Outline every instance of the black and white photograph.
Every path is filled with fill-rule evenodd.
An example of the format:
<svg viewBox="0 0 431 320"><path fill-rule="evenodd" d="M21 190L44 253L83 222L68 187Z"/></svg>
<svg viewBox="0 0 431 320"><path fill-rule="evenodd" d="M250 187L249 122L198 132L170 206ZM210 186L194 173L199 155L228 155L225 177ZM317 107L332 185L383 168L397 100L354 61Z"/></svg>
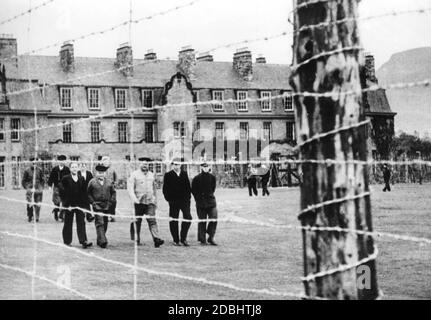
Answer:
<svg viewBox="0 0 431 320"><path fill-rule="evenodd" d="M0 300L115 300L166 301L156 312L163 317L269 318L269 302L325 300L431 300L431 12L431 0L104 0L0 0Z"/></svg>

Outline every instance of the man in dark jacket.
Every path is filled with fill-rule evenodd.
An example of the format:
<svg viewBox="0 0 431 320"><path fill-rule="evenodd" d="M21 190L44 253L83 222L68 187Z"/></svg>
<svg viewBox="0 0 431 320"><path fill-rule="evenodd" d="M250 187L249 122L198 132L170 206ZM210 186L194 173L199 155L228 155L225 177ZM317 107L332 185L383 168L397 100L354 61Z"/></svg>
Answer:
<svg viewBox="0 0 431 320"><path fill-rule="evenodd" d="M164 177L163 188L163 193L166 200L169 204L169 216L174 219L178 219L180 210L182 211L184 220L191 220L192 218L190 211L191 188L187 173L181 169L181 159L174 159L172 166L172 170L166 173ZM171 235L173 239L174 245L179 246L180 242L185 246L189 246L187 240L187 236L191 223L192 222L182 221L180 235L179 237L178 220L171 220L169 223Z"/></svg>
<svg viewBox="0 0 431 320"><path fill-rule="evenodd" d="M59 185L59 189L63 204L65 208L76 207L83 208L88 201L86 199L87 197L84 179L78 175L78 163L73 161L70 165L71 174L63 177ZM85 223L85 216L84 212L78 209L68 209L70 210L65 210L63 232L62 232L64 244L70 246L72 239L72 232L74 215L76 216L77 232L79 242L84 249L91 246L93 244L87 242L87 239Z"/></svg>
<svg viewBox="0 0 431 320"><path fill-rule="evenodd" d="M40 214L40 205L36 204L42 202L43 191L44 185L44 179L42 171L36 164L36 158L30 158L31 163L30 167L25 170L23 175L22 182L22 186L26 191L27 209L27 213L28 221L31 222L33 218L33 213L35 216L35 221L38 223ZM34 202L34 205L30 204Z"/></svg>
<svg viewBox="0 0 431 320"><path fill-rule="evenodd" d="M61 209L57 208L61 206L61 198L59 192L59 184L64 176L70 175L70 171L65 162L67 158L63 154L57 157L58 162L58 166L55 166L52 170L50 174L48 182L48 186L52 188L53 195L52 196L52 200L55 206L58 206L53 211L54 217L57 222L59 219L63 222L64 214L64 210L59 210ZM60 217L57 215L60 211Z"/></svg>
<svg viewBox="0 0 431 320"><path fill-rule="evenodd" d="M87 190L88 199L94 212L102 213L104 215L95 215L95 224L97 236L97 244L102 248L107 248L107 243L106 234L108 226L108 216L112 203L116 202L116 190L109 180L105 177L105 173L108 168L102 165L96 165L96 177L90 181Z"/></svg>
<svg viewBox="0 0 431 320"><path fill-rule="evenodd" d="M268 185L270 178L271 170L266 165L262 165L262 171L267 170L267 172L262 175L261 184L262 182L262 196L268 195L269 197L270 193L268 189Z"/></svg>
<svg viewBox="0 0 431 320"><path fill-rule="evenodd" d="M217 219L217 209L216 200L214 194L216 187L216 177L209 172L210 169L207 163L202 163L201 168L202 172L193 179L192 184L192 193L196 202L197 212L199 219ZM214 241L215 234L217 225L217 221L213 221L209 222L198 222L198 241L200 241L204 246L207 242L212 245L217 245ZM208 235L208 239L206 242L206 232Z"/></svg>
<svg viewBox="0 0 431 320"><path fill-rule="evenodd" d="M388 165L385 164L383 167L383 175L385 186L383 190L383 192L389 191L390 193L391 189L390 184L391 173L389 168Z"/></svg>
<svg viewBox="0 0 431 320"><path fill-rule="evenodd" d="M87 166L85 162L81 162L79 168L78 175L82 177L84 181L84 186L86 193L88 186L89 182L93 179L93 177L92 173L88 170L87 171ZM83 208L87 210L90 210L90 206L87 195L84 201ZM86 216L88 222L93 222L94 218L91 214L87 213Z"/></svg>
<svg viewBox="0 0 431 320"><path fill-rule="evenodd" d="M256 196L258 195L257 186L257 181L254 168L253 168L251 164L248 166L247 177L247 182L249 194L250 197L252 197L254 193L255 197Z"/></svg>

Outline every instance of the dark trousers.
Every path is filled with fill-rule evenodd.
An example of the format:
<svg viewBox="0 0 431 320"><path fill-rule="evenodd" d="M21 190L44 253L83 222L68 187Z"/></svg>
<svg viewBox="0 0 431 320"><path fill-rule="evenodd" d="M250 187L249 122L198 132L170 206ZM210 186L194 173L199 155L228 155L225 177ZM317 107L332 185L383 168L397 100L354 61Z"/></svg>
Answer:
<svg viewBox="0 0 431 320"><path fill-rule="evenodd" d="M269 196L270 194L268 190L268 184L269 180L262 180L262 196L268 195Z"/></svg>
<svg viewBox="0 0 431 320"><path fill-rule="evenodd" d="M249 196L252 196L254 192L255 197L256 196L258 195L257 187L256 185L257 183L256 178L249 178L247 181L248 184Z"/></svg>
<svg viewBox="0 0 431 320"><path fill-rule="evenodd" d="M205 243L206 241L206 234L208 234L210 239L214 238L216 230L217 224L216 220L213 222L199 222L198 225L198 241ZM213 207L207 208L197 207L197 214L199 219L217 219L218 214L217 209L217 207Z"/></svg>
<svg viewBox="0 0 431 320"><path fill-rule="evenodd" d="M54 186L53 189L52 200L55 206L60 207L61 205L61 200L58 186ZM62 210L59 208L54 208L53 211L56 221L58 217L58 213L60 213L59 218L62 220L64 220L64 215L66 210Z"/></svg>
<svg viewBox="0 0 431 320"><path fill-rule="evenodd" d="M95 225L97 237L97 243L99 246L102 245L106 245L107 243L106 233L108 228L108 218L107 216L95 215ZM109 210L92 210L97 213L97 212L105 214L109 213Z"/></svg>
<svg viewBox="0 0 431 320"><path fill-rule="evenodd" d="M390 182L389 180L385 180L385 186L383 190L384 192L389 191L391 191Z"/></svg>
<svg viewBox="0 0 431 320"><path fill-rule="evenodd" d="M111 205L109 210L109 214L114 215L116 214L116 206L117 202L115 201L116 202L111 202Z"/></svg>
<svg viewBox="0 0 431 320"><path fill-rule="evenodd" d="M27 215L29 220L33 219L33 214L35 214L36 218L36 220L39 220L40 212L40 205L36 204L42 202L43 193L41 191L37 191L33 192L31 190L27 190L26 192L27 208ZM31 201L32 202L36 203L34 205L30 205Z"/></svg>
<svg viewBox="0 0 431 320"><path fill-rule="evenodd" d="M190 211L190 201L170 201L169 204L169 214L170 218L178 219L180 210L181 210L183 214L183 218L187 220L191 220L192 218ZM169 222L170 232L172 236L174 242L178 243L180 241L186 241L187 237L188 231L191 225L191 222L182 221L181 225L180 238L179 237L179 225L178 221L173 220Z"/></svg>
<svg viewBox="0 0 431 320"><path fill-rule="evenodd" d="M63 242L67 245L71 244L72 241L73 225L74 216L76 216L77 233L79 242L80 244L84 244L87 240L86 232L85 219L85 213L80 210L75 209L71 210L65 210L64 218L63 233L62 231L63 237Z"/></svg>
<svg viewBox="0 0 431 320"><path fill-rule="evenodd" d="M153 204L138 204L134 203L135 211L135 217L141 217L144 215L155 216L155 212L156 206ZM135 241L135 225L136 227L136 238L139 243L140 241L140 236L142 220L144 218L136 218L136 220L130 224L130 231L131 239ZM155 218L146 218L153 241L160 240L160 235L159 237L158 231L157 222Z"/></svg>

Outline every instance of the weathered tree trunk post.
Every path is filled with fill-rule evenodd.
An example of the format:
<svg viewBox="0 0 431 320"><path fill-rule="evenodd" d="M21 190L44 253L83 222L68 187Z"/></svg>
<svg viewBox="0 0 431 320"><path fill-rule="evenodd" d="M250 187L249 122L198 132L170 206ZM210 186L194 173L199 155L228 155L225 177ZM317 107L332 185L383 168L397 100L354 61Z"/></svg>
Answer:
<svg viewBox="0 0 431 320"><path fill-rule="evenodd" d="M302 212L300 218L302 226L329 227L340 227L344 229L372 231L372 226L368 170L365 164L352 163L352 160L367 161L367 129L365 125L357 125L365 119L362 101L359 61L361 57L359 32L357 23L354 19L358 13L358 0L294 0L294 24L295 28L291 84L295 92L334 93L330 97L295 95L296 122L301 160L322 160L322 163L302 163L303 181L301 188L301 204ZM314 298L341 299L374 299L378 297L375 261L372 257L376 253L372 237L351 232L319 231L303 230L304 254L304 283L307 296ZM303 142L317 135L347 126L352 127L303 144ZM309 278L317 273L335 269L346 265L351 266L345 270ZM328 25L315 28L299 28L326 22ZM321 203L338 199L344 199L332 204L323 205ZM328 159L334 160L338 163L324 163ZM355 94L341 94L346 91L355 92ZM369 257L371 261L360 262ZM343 23L333 23L345 19ZM311 205L320 205L310 209Z"/></svg>

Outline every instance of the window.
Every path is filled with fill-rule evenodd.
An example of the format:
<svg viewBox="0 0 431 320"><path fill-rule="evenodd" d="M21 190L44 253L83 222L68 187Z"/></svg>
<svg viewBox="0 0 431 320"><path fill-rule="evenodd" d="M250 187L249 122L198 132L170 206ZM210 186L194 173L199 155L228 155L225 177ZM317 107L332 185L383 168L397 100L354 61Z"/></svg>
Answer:
<svg viewBox="0 0 431 320"><path fill-rule="evenodd" d="M128 127L128 123L126 122L119 122L118 125L118 141L121 143L123 143L127 142Z"/></svg>
<svg viewBox="0 0 431 320"><path fill-rule="evenodd" d="M4 135L5 126L4 128L5 120L2 118L0 118L0 141L4 141L5 139L5 133Z"/></svg>
<svg viewBox="0 0 431 320"><path fill-rule="evenodd" d="M96 143L100 141L100 122L91 122L90 132L91 134L91 141L92 143Z"/></svg>
<svg viewBox="0 0 431 320"><path fill-rule="evenodd" d="M151 143L155 142L154 135L154 123L148 122L146 122L145 125L145 140L147 143Z"/></svg>
<svg viewBox="0 0 431 320"><path fill-rule="evenodd" d="M224 99L224 91L218 90L216 90L212 92L212 100L223 101ZM223 111L224 108L223 103L214 103L213 106L213 110L216 111Z"/></svg>
<svg viewBox="0 0 431 320"><path fill-rule="evenodd" d="M156 172L157 174L161 174L162 172L162 165L159 161L159 163L156 163Z"/></svg>
<svg viewBox="0 0 431 320"><path fill-rule="evenodd" d="M261 98L266 100L261 100L260 104L261 106L261 110L264 111L271 111L271 92L269 91L262 91L260 95Z"/></svg>
<svg viewBox="0 0 431 320"><path fill-rule="evenodd" d="M14 157L13 155L12 160L12 187L15 188L20 188L21 182L21 157Z"/></svg>
<svg viewBox="0 0 431 320"><path fill-rule="evenodd" d="M69 157L70 161L72 161L79 162L80 158L79 156L71 156Z"/></svg>
<svg viewBox="0 0 431 320"><path fill-rule="evenodd" d="M194 136L194 140L196 141L200 141L201 140L200 127L200 122L197 122L196 125L196 131Z"/></svg>
<svg viewBox="0 0 431 320"><path fill-rule="evenodd" d="M174 130L174 137L178 138L181 137L186 137L185 126L184 122L174 122L173 126Z"/></svg>
<svg viewBox="0 0 431 320"><path fill-rule="evenodd" d="M154 105L153 90L143 90L142 96L143 100L143 107L146 108L152 108Z"/></svg>
<svg viewBox="0 0 431 320"><path fill-rule="evenodd" d="M246 122L241 122L240 125L240 140L248 140L249 136L249 124Z"/></svg>
<svg viewBox="0 0 431 320"><path fill-rule="evenodd" d="M99 89L90 88L89 90L88 88L89 108L91 110L98 110L100 109L99 104Z"/></svg>
<svg viewBox="0 0 431 320"><path fill-rule="evenodd" d="M263 125L263 139L266 140L270 141L272 137L272 126L271 122L264 122Z"/></svg>
<svg viewBox="0 0 431 320"><path fill-rule="evenodd" d="M241 101L237 102L237 107L238 111L247 111L248 109L248 105L247 101ZM247 98L247 91L238 91L237 94L237 100L246 100Z"/></svg>
<svg viewBox="0 0 431 320"><path fill-rule="evenodd" d="M126 89L116 89L115 92L115 105L116 109L126 109Z"/></svg>
<svg viewBox="0 0 431 320"><path fill-rule="evenodd" d="M16 119L11 119L11 130L14 130L12 131L11 132L11 140L14 141L19 141L20 139L20 132L19 132L21 124L20 119L18 119L14 118Z"/></svg>
<svg viewBox="0 0 431 320"><path fill-rule="evenodd" d="M72 124L68 123L70 124L64 124L63 127L63 143L71 143L72 141Z"/></svg>
<svg viewBox="0 0 431 320"><path fill-rule="evenodd" d="M293 101L292 96L290 92L285 92L285 94L289 94L283 98L283 103L285 111L292 111L293 109Z"/></svg>
<svg viewBox="0 0 431 320"><path fill-rule="evenodd" d="M60 88L60 104L62 109L72 109L71 99L72 95L72 89L70 88Z"/></svg>
<svg viewBox="0 0 431 320"><path fill-rule="evenodd" d="M224 132L224 123L222 122L216 122L215 125L215 135L217 140L224 140L225 133Z"/></svg>
<svg viewBox="0 0 431 320"><path fill-rule="evenodd" d="M0 157L0 188L5 188L5 170L4 163L5 159L4 157Z"/></svg>
<svg viewBox="0 0 431 320"><path fill-rule="evenodd" d="M295 123L293 122L287 122L286 125L286 137L288 141L294 141L295 139L295 129L294 127Z"/></svg>

